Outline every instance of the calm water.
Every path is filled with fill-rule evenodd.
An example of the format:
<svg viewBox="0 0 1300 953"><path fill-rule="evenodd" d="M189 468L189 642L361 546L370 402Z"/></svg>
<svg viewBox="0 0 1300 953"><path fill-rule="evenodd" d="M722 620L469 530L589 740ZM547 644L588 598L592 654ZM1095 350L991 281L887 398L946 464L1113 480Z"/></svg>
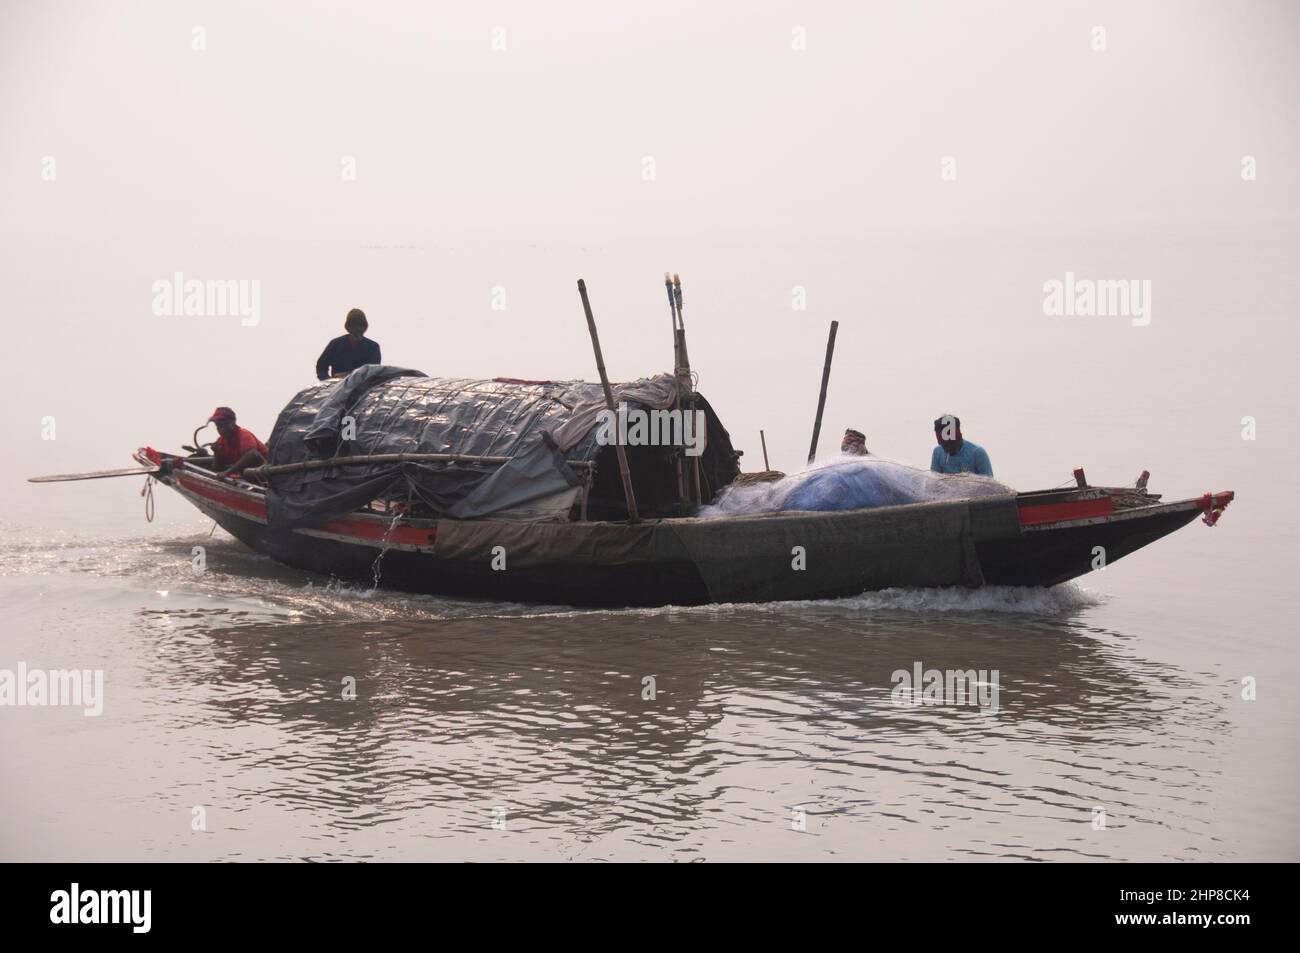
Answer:
<svg viewBox="0 0 1300 953"><path fill-rule="evenodd" d="M103 668L105 709L98 719L69 708L0 708L0 745L5 771L0 847L5 859L845 859L1202 860L1297 859L1295 668L1292 590L1260 578L1261 566L1283 572L1290 552L1262 521L1231 511L1214 531L1196 525L1080 584L1045 590L889 592L829 603L610 612L474 603L343 588L261 559L190 513L171 492L159 498L160 522L139 529L132 486L64 489L121 534L101 538L38 527L72 522L51 512L7 524L0 568L6 622L0 666ZM892 671L924 667L998 670L999 711L892 705ZM188 559L193 543L208 546L208 571L195 575ZM1259 678L1259 701L1240 700L1241 676ZM655 699L642 699L644 677L655 677ZM356 700L343 699L343 679L355 678ZM204 831L192 830L195 808L204 808Z"/></svg>

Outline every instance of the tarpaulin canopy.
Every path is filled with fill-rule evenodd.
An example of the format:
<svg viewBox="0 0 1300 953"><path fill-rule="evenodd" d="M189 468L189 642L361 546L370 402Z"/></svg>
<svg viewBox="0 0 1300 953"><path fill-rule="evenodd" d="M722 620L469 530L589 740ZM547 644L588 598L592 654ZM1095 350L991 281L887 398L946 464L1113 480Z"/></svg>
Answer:
<svg viewBox="0 0 1300 953"><path fill-rule="evenodd" d="M459 462L438 463L406 462L322 467L270 475L268 491L268 520L275 529L319 524L383 496L410 497L444 518L465 519L484 517L566 491L582 481L568 461L593 461L604 447L597 443L597 422L605 404L601 386L587 383L431 378L416 370L370 364L339 380L321 382L298 393L279 415L269 442L272 467L345 457L391 454L449 454L510 458L505 464L485 466ZM665 374L613 387L616 400L632 408L667 409L677 401L677 383ZM735 470L729 442L709 411L709 437L721 432L729 465Z"/></svg>

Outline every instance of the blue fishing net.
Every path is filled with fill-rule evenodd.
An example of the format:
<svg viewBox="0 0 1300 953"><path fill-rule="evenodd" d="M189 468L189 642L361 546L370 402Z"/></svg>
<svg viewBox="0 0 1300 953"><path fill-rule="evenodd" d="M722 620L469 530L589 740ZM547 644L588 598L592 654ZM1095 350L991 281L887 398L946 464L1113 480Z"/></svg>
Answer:
<svg viewBox="0 0 1300 953"><path fill-rule="evenodd" d="M805 511L822 512L864 509L915 503L1014 494L1014 490L990 478L967 473L941 474L908 466L876 456L854 457L847 456L816 464L774 482L726 488L713 505L701 509L696 515L702 518L786 511Z"/></svg>

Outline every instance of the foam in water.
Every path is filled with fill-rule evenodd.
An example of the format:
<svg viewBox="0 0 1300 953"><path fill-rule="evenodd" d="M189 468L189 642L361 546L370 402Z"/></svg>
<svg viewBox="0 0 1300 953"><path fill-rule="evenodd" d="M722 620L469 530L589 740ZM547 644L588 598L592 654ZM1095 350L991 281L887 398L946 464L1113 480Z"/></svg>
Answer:
<svg viewBox="0 0 1300 953"><path fill-rule="evenodd" d="M874 613L958 614L963 613L1028 615L1049 617L1058 616L1101 604L1102 597L1070 581L1050 588L1034 587L987 586L979 589L956 587L932 588L891 588L838 599L790 601L762 603L722 603L699 606L667 606L650 608L541 610L525 613L521 617L548 617L615 614L650 617L668 615L710 615L746 612L787 613L805 616L821 614L838 615L865 615Z"/></svg>
<svg viewBox="0 0 1300 953"><path fill-rule="evenodd" d="M987 612L1052 616L1100 604L1102 599L1097 595L1071 582L1049 588L1037 587L988 586L977 589L954 587L923 589L890 589L866 593L836 601L839 606L867 610L919 612Z"/></svg>

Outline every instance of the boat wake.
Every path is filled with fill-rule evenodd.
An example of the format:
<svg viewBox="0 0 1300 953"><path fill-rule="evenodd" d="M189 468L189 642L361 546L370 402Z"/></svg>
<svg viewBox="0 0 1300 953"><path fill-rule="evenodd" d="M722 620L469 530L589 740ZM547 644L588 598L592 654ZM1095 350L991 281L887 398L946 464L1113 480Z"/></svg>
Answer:
<svg viewBox="0 0 1300 953"><path fill-rule="evenodd" d="M1051 588L1034 587L986 586L978 590L959 587L888 589L839 599L772 602L768 603L727 603L699 606L669 606L649 608L544 610L533 607L521 615L541 617L605 615L672 616L710 616L746 614L795 615L806 618L858 618L894 615L941 615L1058 617L1104 603L1104 597L1071 581Z"/></svg>
<svg viewBox="0 0 1300 953"><path fill-rule="evenodd" d="M1031 587L989 586L975 590L956 587L929 589L891 589L861 595L838 601L835 605L863 611L944 612L986 612L1054 616L1100 604L1103 600L1100 595L1071 582L1049 588Z"/></svg>
<svg viewBox="0 0 1300 953"><path fill-rule="evenodd" d="M51 577L65 575L117 580L147 595L151 606L160 598L176 608L204 606L229 610L229 618L245 624L274 621L369 621L436 620L484 613L485 604L380 590L287 567L252 551L224 534L197 533L170 537L125 537L117 539L89 539L63 534L42 539L28 536L0 544L0 576ZM193 548L203 546L204 570L194 569Z"/></svg>
<svg viewBox="0 0 1300 953"><path fill-rule="evenodd" d="M1103 597L1072 582L1046 589L996 586L980 588L889 589L833 600L629 609L594 609L482 601L388 591L341 581L280 565L225 536L200 533L167 538L149 537L92 540L66 535L45 539L21 537L0 545L0 575L19 576L70 574L129 580L132 586L180 601L209 600L240 610L239 618L246 623L275 620L399 621L505 617L524 618L598 616L701 616L748 614L813 618L869 617L879 615L979 615L1060 616L1102 603ZM201 573L193 567L192 554L195 546L203 546L207 566Z"/></svg>

